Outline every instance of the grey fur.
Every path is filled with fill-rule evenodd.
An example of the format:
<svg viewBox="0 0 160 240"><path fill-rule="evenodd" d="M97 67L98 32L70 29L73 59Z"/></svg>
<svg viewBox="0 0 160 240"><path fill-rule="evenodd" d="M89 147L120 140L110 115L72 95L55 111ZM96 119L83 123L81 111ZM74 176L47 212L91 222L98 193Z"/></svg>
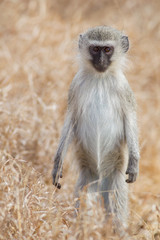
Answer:
<svg viewBox="0 0 160 240"><path fill-rule="evenodd" d="M124 35L121 32L110 27L96 27L88 31L80 36L79 49L79 58L80 68L72 82L70 88L69 93L67 117L65 121L59 146L55 158L55 162L53 170L53 184L59 186L58 180L61 174L63 160L69 144L73 140L77 159L80 169L80 174L75 191L75 196L79 197L79 192L84 186L88 185L88 192L98 191L102 194L107 212L111 212L115 214L115 219L124 222L127 218L127 212L128 193L127 182L135 182L138 172L139 153L138 144L138 138L136 118L136 107L133 93L123 73L123 68L125 61L125 52L123 46ZM114 52L111 58L111 63L105 72L101 73L97 72L91 64L88 48L93 41L100 45L113 44L114 48ZM130 176L125 182L125 172Z"/></svg>
<svg viewBox="0 0 160 240"><path fill-rule="evenodd" d="M99 27L88 29L90 30L86 30L88 31L82 35L89 37L87 38L90 40L104 41L107 40L119 40L122 35L122 32L119 31L111 27L107 26L97 26Z"/></svg>

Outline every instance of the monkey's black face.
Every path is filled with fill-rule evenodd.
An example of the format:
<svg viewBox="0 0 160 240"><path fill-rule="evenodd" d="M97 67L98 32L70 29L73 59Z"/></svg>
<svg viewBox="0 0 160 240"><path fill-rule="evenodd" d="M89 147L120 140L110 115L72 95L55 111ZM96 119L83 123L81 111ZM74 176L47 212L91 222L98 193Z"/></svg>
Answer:
<svg viewBox="0 0 160 240"><path fill-rule="evenodd" d="M114 50L113 46L98 46L92 45L89 47L89 51L92 57L92 58L91 62L94 68L99 72L105 72L110 64L111 63L111 59L110 61L112 55L113 55Z"/></svg>

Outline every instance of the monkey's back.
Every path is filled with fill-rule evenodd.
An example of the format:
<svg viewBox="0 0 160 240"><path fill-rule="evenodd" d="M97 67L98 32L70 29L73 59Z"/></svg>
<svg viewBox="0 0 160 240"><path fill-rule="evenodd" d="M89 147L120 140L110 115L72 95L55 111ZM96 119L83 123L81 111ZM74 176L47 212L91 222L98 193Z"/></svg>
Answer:
<svg viewBox="0 0 160 240"><path fill-rule="evenodd" d="M123 163L125 144L125 140L123 120L124 115L120 97L119 90L115 84L115 79L84 79L79 86L78 92L76 88L76 83L73 88L74 92L72 98L72 103L74 106L73 117L77 116L76 117L77 121L75 121L74 128L74 132L78 159L80 159L80 163L88 166L97 172L97 168L100 172L105 171L111 172L115 168L123 168Z"/></svg>

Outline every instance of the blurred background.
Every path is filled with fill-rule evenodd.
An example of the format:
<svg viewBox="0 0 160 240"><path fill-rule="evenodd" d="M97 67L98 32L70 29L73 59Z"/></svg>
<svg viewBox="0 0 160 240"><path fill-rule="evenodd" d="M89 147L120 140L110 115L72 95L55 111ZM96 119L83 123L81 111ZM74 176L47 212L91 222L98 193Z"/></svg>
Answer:
<svg viewBox="0 0 160 240"><path fill-rule="evenodd" d="M136 97L138 108L138 123L140 131L140 146L141 150L140 175L136 183L130 187L130 202L132 219L129 224L129 232L137 239L160 239L160 192L159 187L160 179L160 66L160 0L150 0L112 0L84 0L0 0L0 150L1 160L0 165L1 169L0 184L0 204L3 213L0 213L1 239L42 239L76 239L78 231L80 239L106 239L107 233L102 230L104 225L99 226L94 234L99 234L92 236L96 223L90 224L87 233L76 225L75 220L70 216L74 205L73 194L72 194L77 175L74 169L74 161L71 150L67 155L64 167L64 176L62 180L62 188L58 193L52 185L51 172L53 162L53 157L56 150L65 114L69 86L78 68L76 58L78 35L90 27L101 25L109 25L124 31L130 38L130 49L128 54L129 62L126 73L127 77Z"/></svg>

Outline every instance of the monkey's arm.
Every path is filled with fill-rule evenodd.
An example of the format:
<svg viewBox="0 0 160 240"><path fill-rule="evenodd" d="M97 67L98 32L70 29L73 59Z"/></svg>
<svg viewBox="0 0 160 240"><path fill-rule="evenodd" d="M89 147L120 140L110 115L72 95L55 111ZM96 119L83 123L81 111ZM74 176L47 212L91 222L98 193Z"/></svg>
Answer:
<svg viewBox="0 0 160 240"><path fill-rule="evenodd" d="M131 183L135 181L136 181L137 176L139 171L139 160L140 156L139 153L138 134L137 123L135 105L134 98L131 94L128 100L128 110L125 116L125 122L124 120L125 126L125 134L128 148L129 152L129 158L127 170L126 169L126 174L128 174L129 175L127 180L126 181L127 183Z"/></svg>
<svg viewBox="0 0 160 240"><path fill-rule="evenodd" d="M52 173L53 180L53 184L59 189L61 188L61 184L59 183L58 182L59 178L62 178L62 170L63 160L68 148L68 147L72 140L72 126L71 115L68 111L66 117L62 131L58 148L56 154L54 158L54 165Z"/></svg>

